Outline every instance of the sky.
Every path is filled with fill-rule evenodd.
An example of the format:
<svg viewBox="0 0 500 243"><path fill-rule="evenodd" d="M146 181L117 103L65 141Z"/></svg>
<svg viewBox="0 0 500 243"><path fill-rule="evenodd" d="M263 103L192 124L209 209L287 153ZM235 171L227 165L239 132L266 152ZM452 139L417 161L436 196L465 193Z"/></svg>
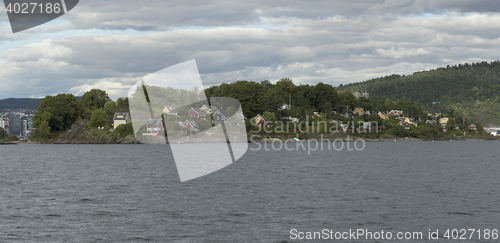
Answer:
<svg viewBox="0 0 500 243"><path fill-rule="evenodd" d="M162 0L134 1L124 0L81 0L76 7L58 19L22 32L12 33L5 9L0 9L0 98L23 97L38 98L61 93L80 95L93 88L104 89L111 98L126 97L129 88L145 75L195 58L204 85L209 86L242 80L275 82L284 77L289 77L297 84L315 84L322 82L335 86L395 74L410 74L414 72L463 63L500 60L500 1L478 0L474 1L454 0L429 1L425 0L399 0L321 1L275 0L271 1L201 0L168 1Z"/></svg>

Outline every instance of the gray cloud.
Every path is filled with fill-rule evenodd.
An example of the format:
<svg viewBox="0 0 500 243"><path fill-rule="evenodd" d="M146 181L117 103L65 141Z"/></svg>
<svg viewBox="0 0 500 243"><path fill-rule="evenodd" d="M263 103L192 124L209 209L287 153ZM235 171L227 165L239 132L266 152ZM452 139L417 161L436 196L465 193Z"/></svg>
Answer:
<svg viewBox="0 0 500 243"><path fill-rule="evenodd" d="M313 4L302 1L258 1L236 3L232 1L188 1L181 4L164 1L148 1L148 5L129 1L89 1L83 1L65 17L69 22L45 26L17 34L0 32L0 40L5 44L13 43L1 53L0 78L0 97L36 97L65 92L80 94L92 88L104 88L114 97L125 96L129 86L144 75L187 60L196 59L205 85L210 85L239 80L276 80L288 76L300 83L312 83L323 82L335 85L365 80L395 73L408 74L416 71L459 63L498 59L500 40L496 30L500 27L500 15L494 1L477 1L472 5L467 1L360 1L355 2L335 1L318 1Z"/></svg>

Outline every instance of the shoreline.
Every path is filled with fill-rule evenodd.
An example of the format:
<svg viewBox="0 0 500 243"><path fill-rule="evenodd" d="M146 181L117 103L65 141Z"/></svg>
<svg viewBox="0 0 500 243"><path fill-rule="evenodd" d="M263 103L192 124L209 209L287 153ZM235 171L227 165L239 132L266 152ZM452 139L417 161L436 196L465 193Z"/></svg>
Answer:
<svg viewBox="0 0 500 243"><path fill-rule="evenodd" d="M429 139L407 138L387 138L371 139L367 139L360 137L337 137L333 139L323 138L323 140L320 138L315 138L303 139L298 141L292 138L282 139L276 138L272 140L258 139L260 140L252 140L250 139L245 142L250 143L277 143L281 142L294 143L306 143L310 141L323 142L354 142L358 141L369 142L431 142L454 141L496 141L500 140L500 139L496 138L492 139L480 138L447 138ZM88 141L76 140L68 140L60 141L62 140L50 141L20 141L4 142L0 142L0 145L32 144L105 144L150 144L148 143L142 143L138 141L134 138L126 138L115 142L99 141L95 141L86 140ZM176 144L203 144L203 142L177 142ZM242 140L236 143L244 143ZM164 144L170 144L168 141ZM227 140L226 143L230 143ZM161 142L156 144L162 144Z"/></svg>

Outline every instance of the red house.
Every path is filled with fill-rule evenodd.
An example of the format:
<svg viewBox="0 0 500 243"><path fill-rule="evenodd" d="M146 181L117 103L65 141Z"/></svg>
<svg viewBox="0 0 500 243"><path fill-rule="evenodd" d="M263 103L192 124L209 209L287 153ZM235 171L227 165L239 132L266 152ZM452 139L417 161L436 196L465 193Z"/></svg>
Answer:
<svg viewBox="0 0 500 243"><path fill-rule="evenodd" d="M388 114L388 116L399 116L403 114L403 111L397 110L391 110Z"/></svg>
<svg viewBox="0 0 500 243"><path fill-rule="evenodd" d="M165 128L165 124L162 118L158 119L150 119L147 124L147 134L145 135L150 135L163 136L164 134Z"/></svg>
<svg viewBox="0 0 500 243"><path fill-rule="evenodd" d="M191 108L188 112L190 117L195 117L203 120L207 120L207 113L204 111L198 108Z"/></svg>
<svg viewBox="0 0 500 243"><path fill-rule="evenodd" d="M441 124L441 127L444 133L445 131L446 133L447 129L446 124Z"/></svg>
<svg viewBox="0 0 500 243"><path fill-rule="evenodd" d="M472 130L476 131L477 129L476 125L472 124L471 125L470 124L468 128Z"/></svg>
<svg viewBox="0 0 500 243"><path fill-rule="evenodd" d="M265 123L265 122L264 118L259 115L258 115L251 120L253 120L255 125L259 127L263 124Z"/></svg>
<svg viewBox="0 0 500 243"><path fill-rule="evenodd" d="M398 124L399 126L403 126L405 129L410 130L411 128L410 124L406 122L402 121L401 120Z"/></svg>

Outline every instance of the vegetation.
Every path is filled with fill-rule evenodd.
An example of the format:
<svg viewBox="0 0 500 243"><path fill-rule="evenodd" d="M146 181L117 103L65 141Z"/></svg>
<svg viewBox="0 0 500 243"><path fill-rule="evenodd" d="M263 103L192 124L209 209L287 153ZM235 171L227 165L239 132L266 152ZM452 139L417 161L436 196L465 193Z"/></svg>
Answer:
<svg viewBox="0 0 500 243"><path fill-rule="evenodd" d="M470 122L477 121L486 124L500 124L500 61L495 61L489 63L485 62L468 64L468 63L427 71L416 72L411 75L392 75L363 82L339 86L337 90L353 92L358 91L363 92L365 91L375 96L379 95L393 99L404 99L408 98L423 106L427 110L434 112L449 113L455 116L463 118Z"/></svg>
<svg viewBox="0 0 500 243"><path fill-rule="evenodd" d="M366 122L374 122L367 128L374 129L370 133L357 131L357 135L368 138L391 137L412 137L426 139L435 139L468 135L486 135L479 123L490 123L500 117L500 62L468 64L415 73L409 76L393 75L360 83L347 85L336 88L328 84L320 83L313 85L303 84L297 85L289 78L283 78L274 84L266 80L260 82L240 81L213 86L205 90L204 94L199 90L181 90L147 86L138 88L147 90L146 96L134 97L138 103L150 102L154 114L161 114L166 101L178 110L178 120L194 119L203 131L211 124L187 116L187 111L191 108L193 103L205 97L230 97L239 101L246 117L251 118L259 114L267 121L266 126L274 132L268 135L309 137L321 133L334 133L343 129L330 122L334 119L350 126L348 130ZM115 112L128 112L128 98L111 101L105 91L94 89L85 93L80 103L73 95L67 94L46 97L41 101L33 120L36 128L35 137L47 139L55 137L60 132L67 131L76 120L80 118L88 120L85 128L101 130L95 133L106 133L111 123ZM405 117L411 118L414 123L409 130L398 125L399 121L393 118L384 120L376 113L402 109ZM429 112L439 112L450 119L446 126L447 131L443 132L440 125L425 124ZM122 125L112 132L123 136L134 133L131 125ZM301 119L301 124L292 129L283 127L283 124L289 121L289 117ZM221 104L211 104L233 114L237 107L225 104L222 99ZM355 98L353 91L366 91L370 93L370 98ZM352 112L357 106L372 114L357 115ZM246 126L248 131L259 130L248 118ZM307 134L297 134L297 128L314 129ZM468 125L474 123L478 126L478 131L469 130ZM166 119L167 126L178 124L172 119ZM149 96L157 98L149 101ZM144 110L148 115L150 110ZM320 116L313 116L316 112Z"/></svg>
<svg viewBox="0 0 500 243"><path fill-rule="evenodd" d="M2 138L8 137L8 134L6 130L1 127L0 128L0 139L4 139Z"/></svg>
<svg viewBox="0 0 500 243"><path fill-rule="evenodd" d="M105 91L97 89L92 89L84 94L81 99L81 101L84 107L92 111L96 109L104 108L105 103L110 100L110 99L108 95Z"/></svg>
<svg viewBox="0 0 500 243"><path fill-rule="evenodd" d="M83 110L81 103L71 94L59 94L56 96L47 96L41 101L37 111L32 118L33 122L33 127L37 128L34 135L36 137L49 138L60 132L68 130L77 119L81 117Z"/></svg>
<svg viewBox="0 0 500 243"><path fill-rule="evenodd" d="M116 102L109 99L108 95L104 90L93 89L84 94L81 101L71 94L60 94L56 96L47 96L39 103L38 110L33 117L33 125L36 129L33 138L36 140L45 140L53 138L64 132L68 131L77 120L84 119L90 120L84 125L88 129L104 128L107 132L112 124L115 112L128 112L128 98L119 98ZM118 132L123 137L133 133L126 129Z"/></svg>

